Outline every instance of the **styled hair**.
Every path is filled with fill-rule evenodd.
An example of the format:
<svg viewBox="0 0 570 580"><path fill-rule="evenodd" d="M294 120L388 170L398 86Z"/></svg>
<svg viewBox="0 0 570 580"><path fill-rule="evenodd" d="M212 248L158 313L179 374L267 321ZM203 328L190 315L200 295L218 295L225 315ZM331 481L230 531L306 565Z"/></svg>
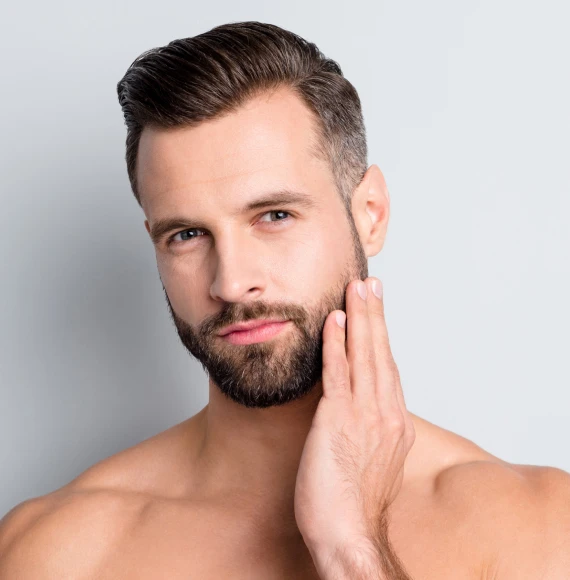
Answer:
<svg viewBox="0 0 570 580"><path fill-rule="evenodd" d="M189 127L234 111L256 95L282 87L289 87L300 97L314 115L316 133L312 153L330 164L336 188L350 216L352 195L367 169L367 145L360 100L355 88L343 75L339 65L322 54L316 45L291 32L272 24L249 21L224 24L196 36L172 41L165 46L148 50L135 59L117 85L117 92L127 128L126 145L126 161L129 180L137 202L142 206L136 178L137 153L141 133L145 125L160 128Z"/></svg>

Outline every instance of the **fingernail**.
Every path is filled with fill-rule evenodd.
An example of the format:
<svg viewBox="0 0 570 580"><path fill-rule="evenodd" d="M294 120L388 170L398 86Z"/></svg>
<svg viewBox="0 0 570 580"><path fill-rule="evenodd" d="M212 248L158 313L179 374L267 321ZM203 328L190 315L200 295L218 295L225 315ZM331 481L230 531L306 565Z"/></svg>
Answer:
<svg viewBox="0 0 570 580"><path fill-rule="evenodd" d="M382 284L379 280L375 279L374 279L372 283L372 289L374 294L380 299L382 298L383 294L383 289Z"/></svg>
<svg viewBox="0 0 570 580"><path fill-rule="evenodd" d="M366 285L363 281L359 281L357 284L357 289L358 293L363 300L365 300L367 295Z"/></svg>
<svg viewBox="0 0 570 580"><path fill-rule="evenodd" d="M346 315L344 312L337 312L336 315L336 320L338 325L342 328L344 328L345 327Z"/></svg>

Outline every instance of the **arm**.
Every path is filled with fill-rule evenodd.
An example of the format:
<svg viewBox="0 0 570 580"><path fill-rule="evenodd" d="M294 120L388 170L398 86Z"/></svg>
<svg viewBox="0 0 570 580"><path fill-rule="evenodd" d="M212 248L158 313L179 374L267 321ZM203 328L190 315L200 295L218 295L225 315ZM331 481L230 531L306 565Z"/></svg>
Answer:
<svg viewBox="0 0 570 580"><path fill-rule="evenodd" d="M40 570L34 568L34 561L28 562L22 556L21 539L26 538L29 531L50 509L51 503L47 497L39 497L26 500L12 508L0 521L0 580L8 580L31 577L31 574L35 574L37 578L41 578Z"/></svg>
<svg viewBox="0 0 570 580"><path fill-rule="evenodd" d="M525 471L514 478L511 468L503 476L494 464L491 471L485 470L477 477L473 471L469 471L468 480L461 474L454 483L471 494L470 483L476 482L476 486L483 487L490 476L496 480L490 488L493 494L485 499L481 511L485 517L477 523L484 530L478 541L496 554L485 566L485 576L497 580L519 580L522 574L534 580L569 580L570 573L570 474L560 469L551 467L525 466ZM313 557L322 580L411 580L392 548L385 527L380 529L375 541L367 545L363 543L337 550L329 554L325 551L317 552ZM465 511L472 509L466 504Z"/></svg>
<svg viewBox="0 0 570 580"><path fill-rule="evenodd" d="M0 521L0 580L60 580L67 577L76 580L96 577L96 571L122 530L120 524L125 518L121 499L106 491L99 491L79 493L56 491L47 495L27 500L14 508Z"/></svg>
<svg viewBox="0 0 570 580"><path fill-rule="evenodd" d="M316 552L313 557L319 576L323 580L412 580L411 576L409 576L390 543L387 532L383 529L373 541L363 541L353 545L345 545L336 549L330 556L325 552Z"/></svg>
<svg viewBox="0 0 570 580"><path fill-rule="evenodd" d="M497 580L513 580L521 577L521 571L526 571L527 577L539 580L567 580L570 576L570 474L560 469L551 467L537 467L535 474L529 476L530 488L523 508L511 518L504 539L504 556L499 559Z"/></svg>

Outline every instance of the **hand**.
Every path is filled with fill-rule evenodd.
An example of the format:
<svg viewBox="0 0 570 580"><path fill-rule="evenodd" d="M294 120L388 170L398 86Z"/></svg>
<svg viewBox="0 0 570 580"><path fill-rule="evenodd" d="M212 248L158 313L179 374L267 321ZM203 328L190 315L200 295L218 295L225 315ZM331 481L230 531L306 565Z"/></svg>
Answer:
<svg viewBox="0 0 570 580"><path fill-rule="evenodd" d="M377 534L386 521L386 511L399 492L402 484L404 461L415 440L414 424L405 406L398 370L391 353L385 320L383 299L373 295L372 284L375 280L382 293L380 280L368 277L365 282L354 280L348 285L346 295L346 352L345 347L345 330L337 324L336 315L343 312L335 309L326 319L323 331L323 391L303 451L296 480L294 509L297 524L312 555L327 557L348 547L377 545ZM357 292L357 283L366 285L367 298L363 300Z"/></svg>

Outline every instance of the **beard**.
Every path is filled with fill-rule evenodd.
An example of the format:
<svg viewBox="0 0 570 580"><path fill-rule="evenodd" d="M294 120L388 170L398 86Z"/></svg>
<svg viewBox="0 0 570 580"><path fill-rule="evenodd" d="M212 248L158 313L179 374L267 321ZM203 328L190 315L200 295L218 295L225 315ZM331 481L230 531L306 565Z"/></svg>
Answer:
<svg viewBox="0 0 570 580"><path fill-rule="evenodd" d="M193 357L199 361L212 382L231 400L249 408L265 408L284 404L300 399L309 393L322 378L323 331L326 318L334 310L346 310L346 287L354 278L364 280L368 275L367 260L351 214L349 220L354 251L336 283L318 301L315 306L309 308L287 301L268 303L261 301L246 303L225 303L221 311L207 318L195 329L176 314L173 309L163 284L163 288L170 313L182 343ZM233 345L217 335L227 325L263 318L273 318L290 321L292 325L284 329L274 338L261 342L243 345Z"/></svg>

